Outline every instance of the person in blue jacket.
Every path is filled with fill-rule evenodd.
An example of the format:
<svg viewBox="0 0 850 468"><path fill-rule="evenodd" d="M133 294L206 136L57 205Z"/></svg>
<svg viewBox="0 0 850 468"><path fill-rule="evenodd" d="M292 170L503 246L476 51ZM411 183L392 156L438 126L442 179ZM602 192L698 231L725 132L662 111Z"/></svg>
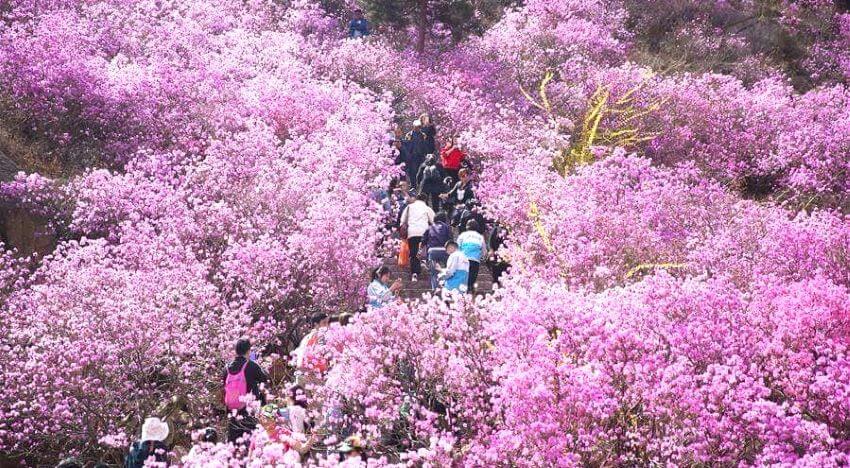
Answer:
<svg viewBox="0 0 850 468"><path fill-rule="evenodd" d="M457 237L457 242L459 249L467 258L469 262L468 287L468 292L473 293L479 270L482 257L486 258L487 246L484 238L480 233L481 228L476 220L468 220L465 226L466 230Z"/></svg>
<svg viewBox="0 0 850 468"><path fill-rule="evenodd" d="M356 9L354 12L354 16L349 25L349 38L358 38L368 36L370 33L369 22L365 18L361 9Z"/></svg>

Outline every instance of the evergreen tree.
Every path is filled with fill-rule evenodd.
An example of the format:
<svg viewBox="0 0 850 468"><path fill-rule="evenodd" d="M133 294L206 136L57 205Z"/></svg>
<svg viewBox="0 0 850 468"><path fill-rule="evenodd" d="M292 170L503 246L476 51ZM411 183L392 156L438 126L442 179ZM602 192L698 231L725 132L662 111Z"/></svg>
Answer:
<svg viewBox="0 0 850 468"><path fill-rule="evenodd" d="M453 41L458 42L470 34L479 34L500 17L505 8L517 4L517 0L359 0L368 18L376 24L386 24L398 29L402 29L414 25L416 29L416 50L420 52L424 51L428 33L435 23L441 23L450 31Z"/></svg>

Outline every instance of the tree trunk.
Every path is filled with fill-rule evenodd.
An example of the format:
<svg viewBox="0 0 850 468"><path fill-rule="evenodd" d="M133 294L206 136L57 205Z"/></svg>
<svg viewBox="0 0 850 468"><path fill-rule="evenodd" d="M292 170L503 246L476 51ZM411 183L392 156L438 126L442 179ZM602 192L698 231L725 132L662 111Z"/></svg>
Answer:
<svg viewBox="0 0 850 468"><path fill-rule="evenodd" d="M426 36L428 29L428 11L427 13L428 0L417 0L417 20L416 24L417 30L416 50L420 55L425 51Z"/></svg>

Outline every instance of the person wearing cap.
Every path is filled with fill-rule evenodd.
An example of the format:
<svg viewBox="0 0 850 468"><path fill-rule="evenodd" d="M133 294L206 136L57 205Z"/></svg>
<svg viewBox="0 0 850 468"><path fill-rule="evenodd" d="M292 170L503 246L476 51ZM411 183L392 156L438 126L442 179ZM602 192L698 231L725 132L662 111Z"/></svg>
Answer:
<svg viewBox="0 0 850 468"><path fill-rule="evenodd" d="M349 24L349 37L354 39L364 37L370 35L370 29L368 20L364 17L362 9L359 8L354 10L352 19Z"/></svg>
<svg viewBox="0 0 850 468"><path fill-rule="evenodd" d="M405 162L405 171L412 186L419 187L419 181L417 177L417 173L427 155L435 153L435 144L434 139L436 131L427 114L423 114L420 118L416 119L413 123L413 128L407 135L403 143L407 145L408 158Z"/></svg>
<svg viewBox="0 0 850 468"><path fill-rule="evenodd" d="M164 442L169 434L169 428L167 423L156 417L150 417L145 420L142 427L141 436L140 440L132 444L124 464L125 468L142 468L148 460L152 458L156 463L168 463L168 448Z"/></svg>

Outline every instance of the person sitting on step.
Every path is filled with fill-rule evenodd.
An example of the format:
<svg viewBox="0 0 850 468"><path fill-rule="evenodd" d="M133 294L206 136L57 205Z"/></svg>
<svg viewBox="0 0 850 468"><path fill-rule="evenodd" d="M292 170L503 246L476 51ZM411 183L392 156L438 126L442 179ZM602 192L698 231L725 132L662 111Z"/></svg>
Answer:
<svg viewBox="0 0 850 468"><path fill-rule="evenodd" d="M374 308L380 308L389 303L394 299L397 293L401 290L402 284L400 280L397 280L390 285L390 269L386 266L381 266L372 271L371 281L367 289L367 293L369 305Z"/></svg>

